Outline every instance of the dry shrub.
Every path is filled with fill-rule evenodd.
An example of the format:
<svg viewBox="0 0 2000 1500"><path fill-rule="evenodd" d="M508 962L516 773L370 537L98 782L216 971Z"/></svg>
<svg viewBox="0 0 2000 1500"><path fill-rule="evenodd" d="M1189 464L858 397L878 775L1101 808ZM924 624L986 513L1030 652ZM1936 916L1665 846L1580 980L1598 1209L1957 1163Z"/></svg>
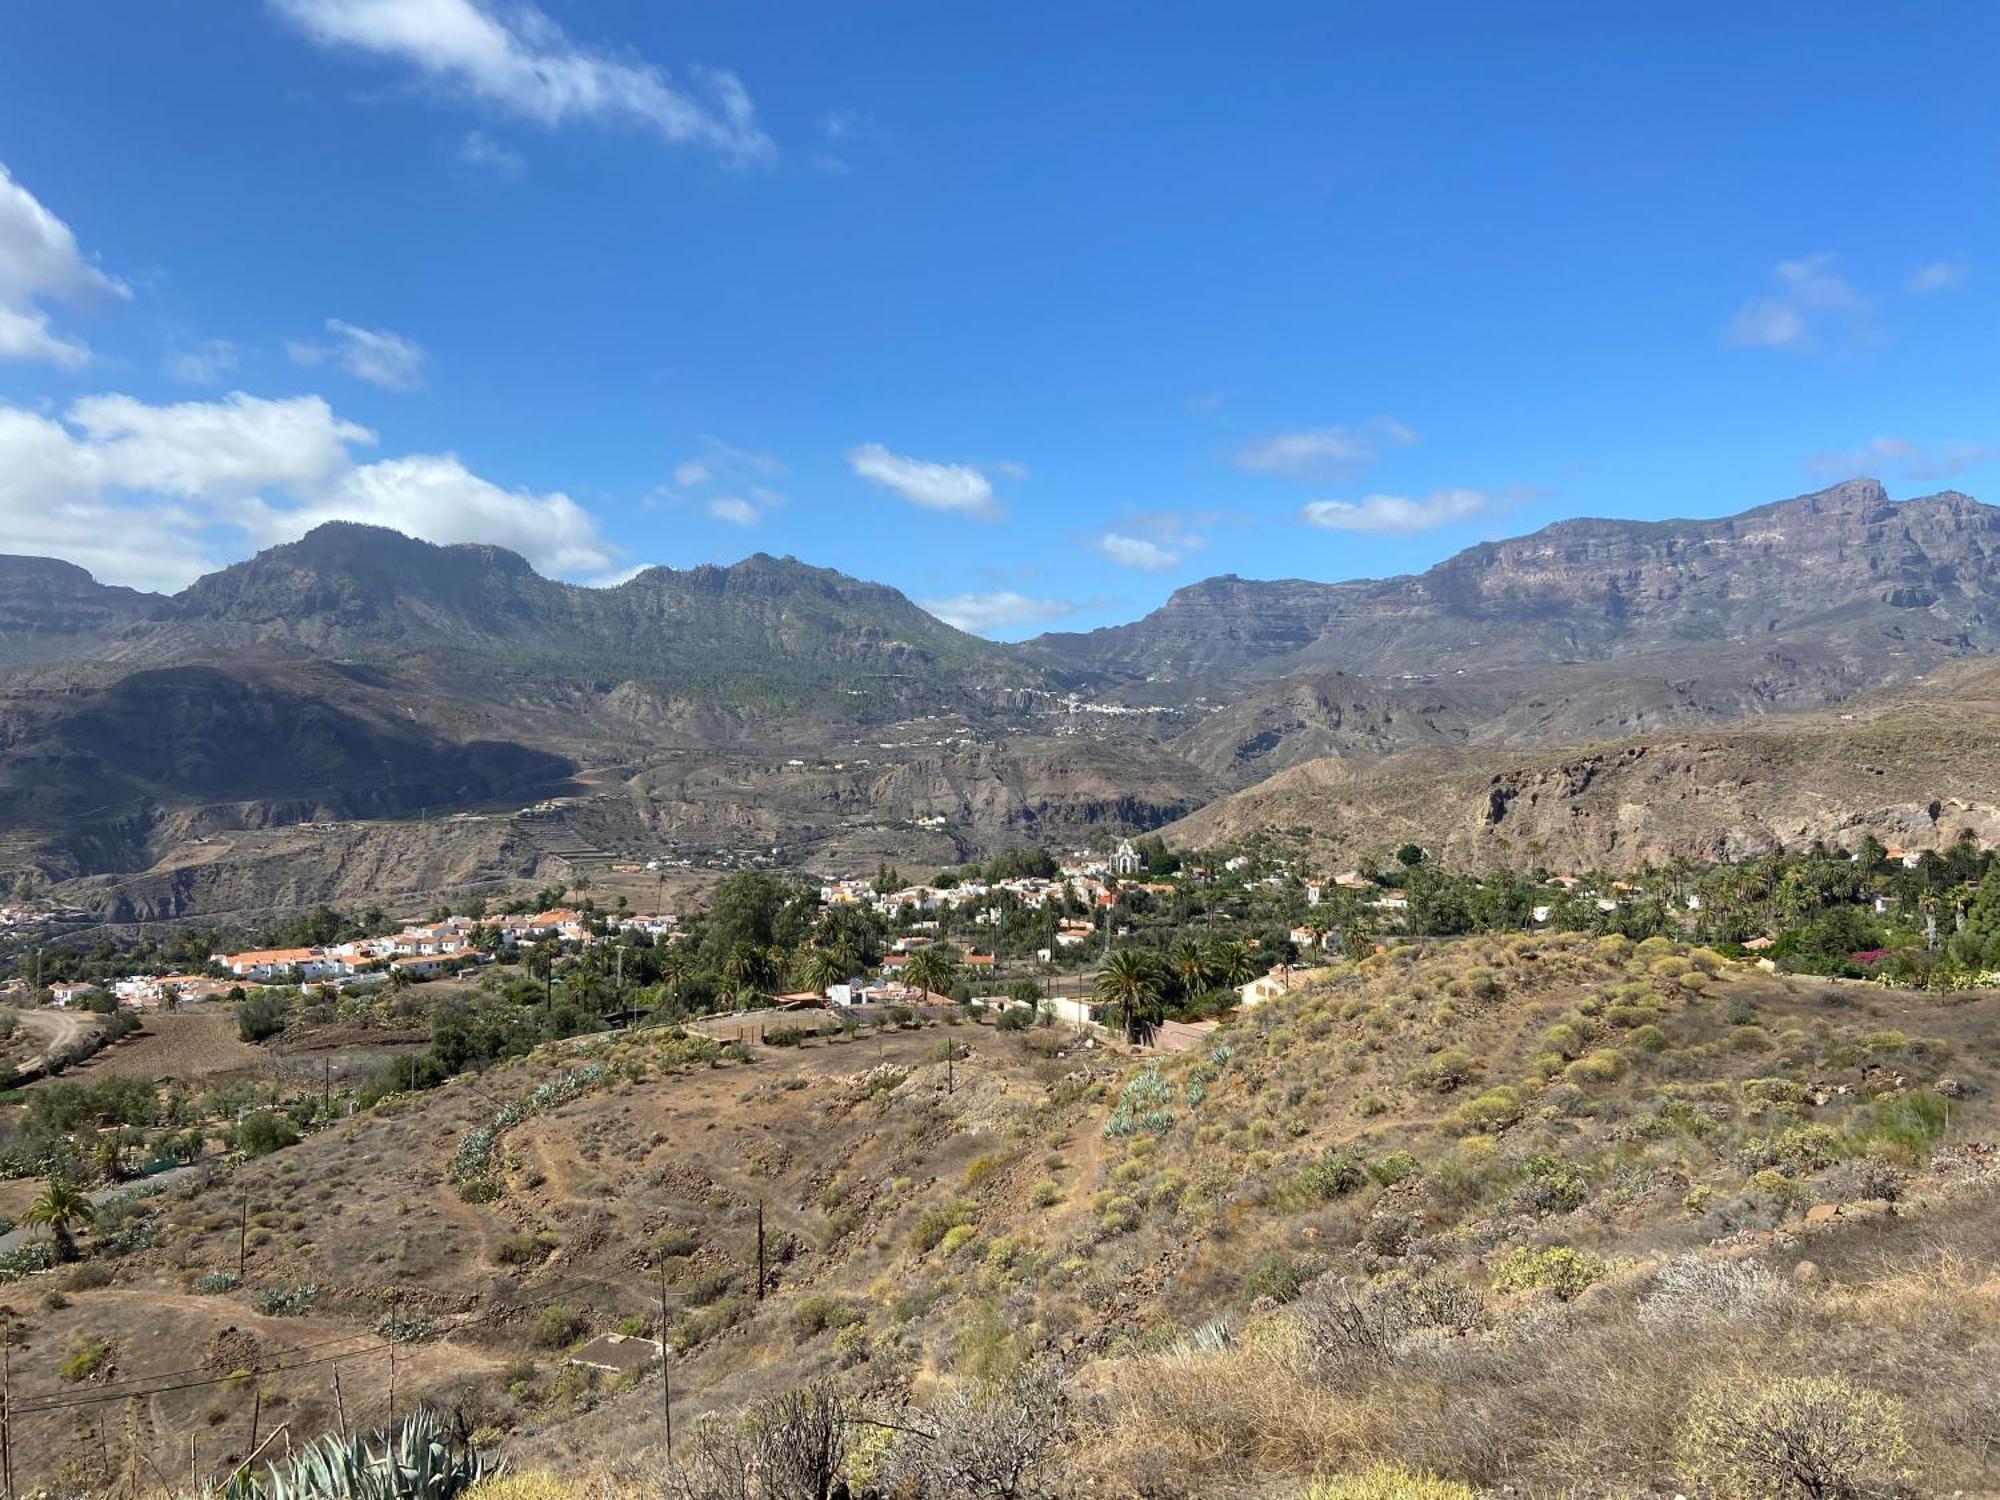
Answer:
<svg viewBox="0 0 2000 1500"><path fill-rule="evenodd" d="M1690 1484L1723 1500L1839 1500L1873 1491L1894 1480L1909 1451L1897 1404L1835 1376L1786 1379L1759 1386L1730 1382L1710 1388L1691 1402L1679 1442L1679 1471Z"/></svg>

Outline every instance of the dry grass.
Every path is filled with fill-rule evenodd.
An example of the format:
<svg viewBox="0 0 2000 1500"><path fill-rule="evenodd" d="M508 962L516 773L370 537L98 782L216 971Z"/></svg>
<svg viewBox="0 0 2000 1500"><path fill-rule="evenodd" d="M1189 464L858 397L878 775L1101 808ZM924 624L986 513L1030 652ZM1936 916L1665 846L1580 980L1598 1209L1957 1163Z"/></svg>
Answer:
<svg viewBox="0 0 2000 1500"><path fill-rule="evenodd" d="M1396 1352L1344 1371L1331 1371L1307 1343L1299 1320L1282 1313L1250 1325L1232 1347L1216 1352L1170 1351L1108 1366L1102 1432L1086 1451L1105 1494L1196 1495L1363 1467L1386 1457L1478 1486L1560 1490L1586 1475L1593 1484L1644 1488L1674 1484L1683 1419L1696 1392L1717 1384L1753 1387L1786 1377L1836 1375L1896 1402L1904 1413L1913 1469L1939 1492L1991 1483L1991 1455L2000 1449L2000 1413L1989 1374L2000 1354L2000 1301L1992 1294L1992 1263L1941 1255L1858 1285L1799 1285L1760 1315L1662 1331L1640 1323L1637 1296L1647 1278L1637 1272L1582 1306L1557 1313L1544 1302L1518 1299L1492 1307L1481 1329L1466 1337L1406 1340ZM2000 1189L1959 1208L2000 1230Z"/></svg>

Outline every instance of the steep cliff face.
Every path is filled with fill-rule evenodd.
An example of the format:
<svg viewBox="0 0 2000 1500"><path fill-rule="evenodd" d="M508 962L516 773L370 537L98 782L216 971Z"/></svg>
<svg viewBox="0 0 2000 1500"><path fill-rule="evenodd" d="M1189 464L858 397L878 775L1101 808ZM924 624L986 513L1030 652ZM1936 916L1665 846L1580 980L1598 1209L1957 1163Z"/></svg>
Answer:
<svg viewBox="0 0 2000 1500"><path fill-rule="evenodd" d="M1895 503L1873 480L1858 481L1718 520L1645 522L1588 520L1562 522L1526 537L1472 547L1418 576L1337 584L1215 578L1179 591L1160 610L1133 624L1089 633L1044 636L1029 644L1032 655L1070 667L1133 675L1245 672L1269 677L1316 669L1392 674L1529 665L1683 649L1693 667L1706 643L1806 638L1843 647L1864 681L1911 673L1954 655L2000 647L2000 510L1953 492Z"/></svg>

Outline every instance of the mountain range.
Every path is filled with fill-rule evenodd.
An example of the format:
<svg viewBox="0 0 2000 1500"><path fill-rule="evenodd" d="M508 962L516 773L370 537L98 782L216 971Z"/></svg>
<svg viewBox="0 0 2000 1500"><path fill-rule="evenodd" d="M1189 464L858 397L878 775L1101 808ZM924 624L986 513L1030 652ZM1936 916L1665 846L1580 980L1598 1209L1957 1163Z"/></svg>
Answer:
<svg viewBox="0 0 2000 1500"><path fill-rule="evenodd" d="M1401 789L1432 784L1437 810L1497 767L1525 776L1551 748L1702 733L1705 763L1764 763L1741 736L1819 734L1854 697L1897 687L1878 712L1908 715L1937 694L1916 682L1944 664L2000 650L2000 510L1953 492L1894 502L1875 481L1857 481L1717 520L1575 520L1466 550L1419 575L1357 582L1209 578L1131 624L1002 646L951 628L890 587L761 553L731 567L651 568L612 588L557 583L496 546L436 546L378 528L333 522L162 597L100 584L64 561L0 557L0 870L30 868L110 911L173 916L244 896L210 856L212 892L187 875L190 842L320 821L388 823L431 811L492 810L558 794L592 802L590 842L637 850L666 838L716 849L753 840L828 859L903 843L913 858L956 859L1022 840L1176 824L1181 837L1232 837L1255 827L1406 805ZM1667 823L1570 800L1578 854L1646 856ZM1795 821L1738 808L1703 847L1746 847L1793 837ZM1429 829L1424 799L1408 803L1396 830L1449 843L1464 830L1530 823L1518 792L1500 819ZM472 869L505 843L508 872L531 873L562 841L529 839L515 835L449 864ZM303 899L341 894L306 874L283 882ZM171 866L175 895L125 900ZM1517 841L1482 836L1458 841L1477 858ZM1652 829L1617 843L1598 834L1619 821ZM1837 816L1880 814L1834 796ZM1979 785L1953 785L1958 802L1981 803Z"/></svg>

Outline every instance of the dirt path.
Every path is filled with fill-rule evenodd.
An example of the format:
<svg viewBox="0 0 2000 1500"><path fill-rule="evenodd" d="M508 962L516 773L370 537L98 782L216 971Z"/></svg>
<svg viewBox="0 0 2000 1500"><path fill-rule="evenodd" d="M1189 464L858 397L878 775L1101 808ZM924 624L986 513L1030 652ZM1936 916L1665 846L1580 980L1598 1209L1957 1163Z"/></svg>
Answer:
<svg viewBox="0 0 2000 1500"><path fill-rule="evenodd" d="M45 1068L52 1057L65 1047L81 1041L97 1028L95 1016L63 1009L39 1008L17 1010L16 1014L21 1030L37 1037L42 1042L42 1050L24 1061L23 1071Z"/></svg>

